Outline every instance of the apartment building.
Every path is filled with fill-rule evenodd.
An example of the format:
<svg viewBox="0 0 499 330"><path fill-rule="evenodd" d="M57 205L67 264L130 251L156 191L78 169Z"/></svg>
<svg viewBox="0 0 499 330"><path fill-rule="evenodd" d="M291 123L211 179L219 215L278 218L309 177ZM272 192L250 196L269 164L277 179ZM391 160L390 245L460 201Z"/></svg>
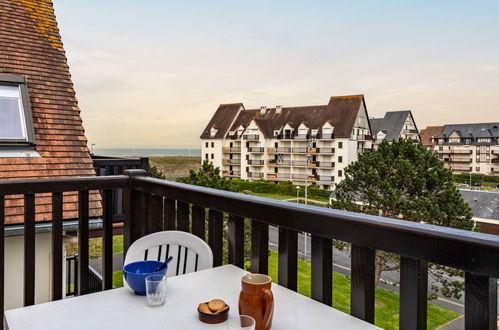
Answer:
<svg viewBox="0 0 499 330"><path fill-rule="evenodd" d="M369 120L374 139L373 148L375 149L384 141L392 142L402 138L410 139L416 142L420 142L421 140L414 118L410 110L406 110L402 111L396 111L386 112L384 118L370 118Z"/></svg>
<svg viewBox="0 0 499 330"><path fill-rule="evenodd" d="M352 162L356 161L359 153L372 148L372 139L367 110L363 95L331 97L327 105L292 107L275 106L275 108L245 109L242 103L220 105L201 135L202 143L202 158L211 161L215 166L220 167L224 176L230 178L238 178L246 180L266 180L276 182L291 181L295 184L313 184L325 189L331 189L344 178L344 167Z"/></svg>
<svg viewBox="0 0 499 330"><path fill-rule="evenodd" d="M432 151L436 148L434 148L437 143L437 141L436 137L442 135L443 130L444 126L429 126L419 131L421 139L421 142L427 149L428 150Z"/></svg>
<svg viewBox="0 0 499 330"><path fill-rule="evenodd" d="M441 160L445 162L445 166L450 169L455 173L478 173L490 175L499 175L499 122L494 123L462 124L445 125L441 134L433 139L435 144L433 150Z"/></svg>

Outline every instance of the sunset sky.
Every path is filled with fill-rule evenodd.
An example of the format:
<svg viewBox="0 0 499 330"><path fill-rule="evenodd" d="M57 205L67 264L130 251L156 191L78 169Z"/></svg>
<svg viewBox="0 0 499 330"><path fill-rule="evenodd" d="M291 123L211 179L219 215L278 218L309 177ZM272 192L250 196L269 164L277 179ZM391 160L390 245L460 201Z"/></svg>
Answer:
<svg viewBox="0 0 499 330"><path fill-rule="evenodd" d="M100 147L200 147L199 135L220 103L243 102L246 108L277 105L290 106L326 104L330 96L364 94L370 116L382 116L386 111L411 109L419 127L455 123L499 121L499 1L284 1L169 1L89 0L81 1L53 0L81 110L88 141Z"/></svg>

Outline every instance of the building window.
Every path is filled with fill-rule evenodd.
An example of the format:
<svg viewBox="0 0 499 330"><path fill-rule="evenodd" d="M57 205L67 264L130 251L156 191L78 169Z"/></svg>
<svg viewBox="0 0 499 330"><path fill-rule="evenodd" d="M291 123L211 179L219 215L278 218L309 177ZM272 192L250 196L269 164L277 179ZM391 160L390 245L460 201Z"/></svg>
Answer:
<svg viewBox="0 0 499 330"><path fill-rule="evenodd" d="M35 145L34 134L32 121L32 117L28 94L26 78L16 76L12 76L0 75L0 146L24 146Z"/></svg>
<svg viewBox="0 0 499 330"><path fill-rule="evenodd" d="M342 156L338 156L338 163L342 163Z"/></svg>
<svg viewBox="0 0 499 330"><path fill-rule="evenodd" d="M338 177L342 177L342 170L338 170Z"/></svg>
<svg viewBox="0 0 499 330"><path fill-rule="evenodd" d="M211 142L211 147L214 148L214 142Z"/></svg>
<svg viewBox="0 0 499 330"><path fill-rule="evenodd" d="M207 141L205 144L206 149L207 148L209 147L209 143Z"/></svg>
<svg viewBox="0 0 499 330"><path fill-rule="evenodd" d="M479 172L480 171L480 167L478 166L476 166L476 171Z"/></svg>
<svg viewBox="0 0 499 330"><path fill-rule="evenodd" d="M211 154L211 158L213 161L214 157L214 154Z"/></svg>
<svg viewBox="0 0 499 330"><path fill-rule="evenodd" d="M208 160L209 159L209 155L207 152L205 155L205 159Z"/></svg>
<svg viewBox="0 0 499 330"><path fill-rule="evenodd" d="M338 149L342 149L343 145L343 143L342 142L338 142Z"/></svg>

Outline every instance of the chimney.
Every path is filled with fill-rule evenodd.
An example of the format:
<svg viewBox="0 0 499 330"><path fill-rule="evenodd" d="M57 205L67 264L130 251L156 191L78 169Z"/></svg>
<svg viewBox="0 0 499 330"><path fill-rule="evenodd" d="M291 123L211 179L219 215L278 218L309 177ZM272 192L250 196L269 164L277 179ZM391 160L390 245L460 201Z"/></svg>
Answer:
<svg viewBox="0 0 499 330"><path fill-rule="evenodd" d="M276 114L280 114L282 110L282 105L276 105Z"/></svg>
<svg viewBox="0 0 499 330"><path fill-rule="evenodd" d="M260 109L260 113L261 115L265 115L267 108L266 106L261 106Z"/></svg>

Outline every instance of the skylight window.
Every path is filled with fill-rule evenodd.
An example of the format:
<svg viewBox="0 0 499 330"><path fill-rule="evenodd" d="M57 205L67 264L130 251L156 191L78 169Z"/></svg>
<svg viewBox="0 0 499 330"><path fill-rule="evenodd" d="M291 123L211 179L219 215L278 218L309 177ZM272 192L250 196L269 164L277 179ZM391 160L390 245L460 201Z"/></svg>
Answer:
<svg viewBox="0 0 499 330"><path fill-rule="evenodd" d="M34 137L32 121L25 79L21 77L11 76L0 76L0 146L14 146L34 144Z"/></svg>

